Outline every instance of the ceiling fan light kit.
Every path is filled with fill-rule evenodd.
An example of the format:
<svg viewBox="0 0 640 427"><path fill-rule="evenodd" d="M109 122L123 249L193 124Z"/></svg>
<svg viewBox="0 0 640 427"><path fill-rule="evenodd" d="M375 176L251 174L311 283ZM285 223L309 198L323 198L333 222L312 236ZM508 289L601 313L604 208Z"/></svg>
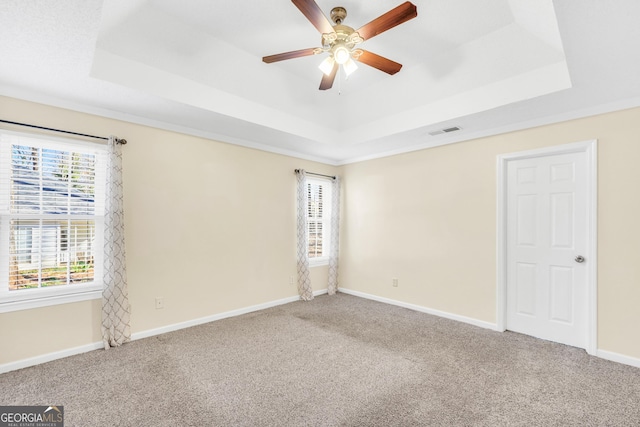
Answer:
<svg viewBox="0 0 640 427"><path fill-rule="evenodd" d="M333 55L335 60L338 64L342 65L347 62L351 55L349 50L343 45L337 45L333 51Z"/></svg>
<svg viewBox="0 0 640 427"><path fill-rule="evenodd" d="M330 56L324 59L320 64L318 68L326 75L330 75L334 66L335 62L334 58Z"/></svg>
<svg viewBox="0 0 640 427"><path fill-rule="evenodd" d="M403 65L376 54L354 47L361 43L417 16L417 7L408 1L380 16L357 30L342 24L347 15L346 9L342 7L334 7L329 14L334 25L328 20L314 0L291 0L294 4L322 34L321 43L322 47L304 49L263 57L264 63L269 63L306 56L326 53L330 55L318 66L324 74L319 89L324 90L331 88L338 70L341 65L347 77L358 68L355 61L361 62L392 75L398 72Z"/></svg>
<svg viewBox="0 0 640 427"><path fill-rule="evenodd" d="M343 64L343 69L347 77L357 70L357 66L355 62L350 58Z"/></svg>

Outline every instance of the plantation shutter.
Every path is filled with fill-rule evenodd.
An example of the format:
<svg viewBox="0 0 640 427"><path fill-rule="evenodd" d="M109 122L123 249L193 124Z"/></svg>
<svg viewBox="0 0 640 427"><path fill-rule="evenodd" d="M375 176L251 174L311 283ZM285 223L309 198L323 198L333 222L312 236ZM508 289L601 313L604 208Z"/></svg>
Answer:
<svg viewBox="0 0 640 427"><path fill-rule="evenodd" d="M323 185L316 182L308 182L308 211L309 243L309 258L322 257L323 255L323 214L324 204Z"/></svg>
<svg viewBox="0 0 640 427"><path fill-rule="evenodd" d="M102 263L95 260L102 255L101 238L104 209L104 174L105 148L101 145L49 138L45 139L4 132L0 137L0 244L2 248L0 275L0 289L4 296L14 297L25 289L39 289L91 283L101 284Z"/></svg>

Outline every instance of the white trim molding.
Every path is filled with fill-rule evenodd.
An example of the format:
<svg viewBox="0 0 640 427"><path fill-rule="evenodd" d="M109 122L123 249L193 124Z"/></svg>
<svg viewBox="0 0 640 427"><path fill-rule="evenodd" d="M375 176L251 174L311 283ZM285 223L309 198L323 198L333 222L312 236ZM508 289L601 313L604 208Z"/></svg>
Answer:
<svg viewBox="0 0 640 427"><path fill-rule="evenodd" d="M79 354L89 352L94 350L103 349L105 344L101 341L70 348L32 357L0 365L0 374L33 366Z"/></svg>
<svg viewBox="0 0 640 427"><path fill-rule="evenodd" d="M598 349L596 353L596 356L607 360L627 365L635 367L640 368L640 359L629 356L624 355L617 353L604 350Z"/></svg>
<svg viewBox="0 0 640 427"><path fill-rule="evenodd" d="M285 298L251 306L229 311L187 321L169 325L162 327L139 332L132 334L132 340L141 339L195 326L227 318L234 317L253 312L301 300L299 296L293 296ZM322 295L327 293L327 289L312 292L314 296Z"/></svg>
<svg viewBox="0 0 640 427"><path fill-rule="evenodd" d="M253 312L280 305L301 300L298 295L285 298L201 318L136 333L132 334L132 340L137 340L210 322ZM486 329L501 331L496 324L438 310L349 289L340 288L339 292L384 303L398 306L416 311L465 323ZM83 353L104 348L104 342L100 341L72 348L49 353L0 365L0 374ZM597 350L593 355L600 358L640 368L640 359L604 350ZM328 293L326 289L313 291L314 297Z"/></svg>
<svg viewBox="0 0 640 427"><path fill-rule="evenodd" d="M587 156L587 184L588 230L589 228L587 259L591 260L587 266L588 286L587 329L586 346L585 350L591 355L597 355L597 301L597 140L590 140L501 155L497 156L497 204L496 229L497 233L496 264L496 316L497 330L506 331L506 249L507 245L506 238L506 196L507 192L506 183L507 175L506 171L509 161L554 155L585 152Z"/></svg>
<svg viewBox="0 0 640 427"><path fill-rule="evenodd" d="M214 321L262 310L300 300L299 295L285 298L226 312L169 325L162 327L139 332L132 334L132 340L137 340L178 330ZM0 365L0 374L32 366L67 357L95 350L104 348L104 343L100 341L72 348L45 354ZM327 289L313 291L314 296L322 295L327 293Z"/></svg>
<svg viewBox="0 0 640 427"><path fill-rule="evenodd" d="M6 313L14 311L24 310L56 305L102 298L102 289L96 289L88 288L86 292L64 293L58 295L54 294L46 295L40 295L42 297L23 300L13 301L8 301L0 303L0 313Z"/></svg>
<svg viewBox="0 0 640 427"><path fill-rule="evenodd" d="M353 290L340 287L337 291L347 294L384 303L394 305L416 311L440 317L465 323L486 329L494 330L497 331L498 329L496 324L464 316L438 310L418 305L365 293L360 291Z"/></svg>

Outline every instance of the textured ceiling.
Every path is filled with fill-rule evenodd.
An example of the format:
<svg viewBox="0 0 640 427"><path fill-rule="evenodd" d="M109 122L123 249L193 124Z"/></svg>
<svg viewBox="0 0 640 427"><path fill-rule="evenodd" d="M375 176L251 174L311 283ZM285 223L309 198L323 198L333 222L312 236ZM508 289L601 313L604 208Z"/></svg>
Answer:
<svg viewBox="0 0 640 427"><path fill-rule="evenodd" d="M36 1L4 0L0 4L0 94L17 97L208 137L218 140L337 164L463 140L531 125L640 105L640 25L640 2L632 0L417 0L418 17L365 42L361 47L403 64L402 70L393 77L362 64L348 80L339 75L332 90L319 91L321 55L268 64L261 62L261 56L320 45L320 34L289 0L254 2L196 0L177 2L170 0L80 0ZM344 23L356 29L402 2L393 0L340 1L349 13ZM462 131L434 136L429 132L456 124ZM326 0L316 0L327 16L336 3Z"/></svg>

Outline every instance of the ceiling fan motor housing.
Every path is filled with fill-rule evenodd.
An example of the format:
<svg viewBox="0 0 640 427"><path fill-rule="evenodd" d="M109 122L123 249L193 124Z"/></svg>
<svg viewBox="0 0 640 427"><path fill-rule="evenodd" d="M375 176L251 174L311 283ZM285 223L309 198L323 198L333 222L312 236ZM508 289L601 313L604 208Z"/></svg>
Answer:
<svg viewBox="0 0 640 427"><path fill-rule="evenodd" d="M321 42L325 50L334 55L339 48L345 48L353 58L357 60L363 52L358 49L353 49L355 46L363 41L357 32L351 27L337 23L333 28L335 32L328 34L323 34Z"/></svg>
<svg viewBox="0 0 640 427"><path fill-rule="evenodd" d="M330 17L333 22L337 25L341 24L347 16L347 12L345 8L343 7L338 6L333 8L330 13Z"/></svg>

